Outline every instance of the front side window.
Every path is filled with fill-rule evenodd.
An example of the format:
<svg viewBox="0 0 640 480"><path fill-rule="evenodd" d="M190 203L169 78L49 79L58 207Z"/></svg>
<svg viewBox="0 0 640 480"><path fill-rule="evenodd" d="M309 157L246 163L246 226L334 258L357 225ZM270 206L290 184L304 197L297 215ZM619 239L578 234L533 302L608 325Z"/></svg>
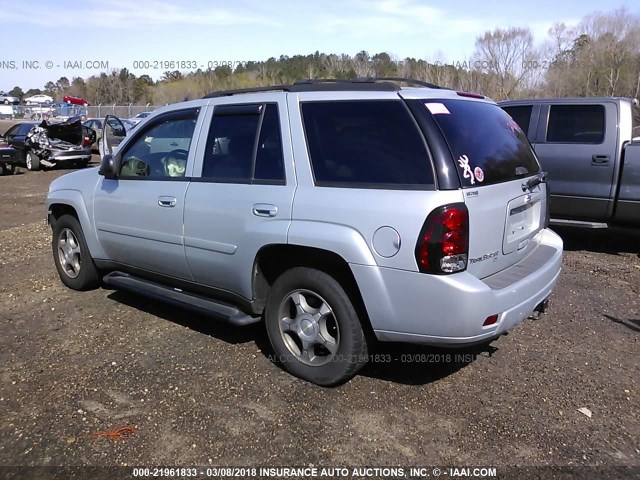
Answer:
<svg viewBox="0 0 640 480"><path fill-rule="evenodd" d="M434 183L433 172L426 147L416 124L403 102L398 100L372 100L360 101L305 102L301 106L309 153L316 185L323 186L345 186L367 188L400 188L404 186L420 188Z"/></svg>
<svg viewBox="0 0 640 480"><path fill-rule="evenodd" d="M188 157L198 113L197 111L190 111L177 115L171 115L164 119L160 118L146 129L122 154L122 163L120 173L120 177L149 178L176 178L185 176Z"/></svg>
<svg viewBox="0 0 640 480"><path fill-rule="evenodd" d="M570 143L599 144L603 142L605 131L605 108L601 105L552 105L550 108L546 141L550 143Z"/></svg>

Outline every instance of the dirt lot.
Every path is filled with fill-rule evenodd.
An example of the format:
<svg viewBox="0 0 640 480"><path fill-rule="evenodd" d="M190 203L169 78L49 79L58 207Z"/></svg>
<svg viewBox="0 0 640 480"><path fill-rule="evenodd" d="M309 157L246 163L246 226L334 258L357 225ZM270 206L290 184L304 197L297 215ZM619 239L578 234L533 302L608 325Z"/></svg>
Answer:
<svg viewBox="0 0 640 480"><path fill-rule="evenodd" d="M389 363L373 363L347 385L333 389L318 388L293 378L270 362L268 341L262 325L236 330L195 314L107 289L78 293L63 287L53 266L49 230L44 221L44 201L49 183L67 171L55 170L0 178L0 465L151 465L327 466L384 465L495 466L504 479L521 477L506 466L572 466L574 478L606 478L615 466L635 466L626 476L640 475L640 236L617 232L561 231L567 245L564 269L549 312L541 319L528 321L483 351L448 352L387 344L378 350L395 358ZM135 427L134 435L118 442L94 434L124 426ZM540 469L540 477L555 478L557 473ZM415 353L410 363L402 354ZM591 418L579 411L588 408Z"/></svg>

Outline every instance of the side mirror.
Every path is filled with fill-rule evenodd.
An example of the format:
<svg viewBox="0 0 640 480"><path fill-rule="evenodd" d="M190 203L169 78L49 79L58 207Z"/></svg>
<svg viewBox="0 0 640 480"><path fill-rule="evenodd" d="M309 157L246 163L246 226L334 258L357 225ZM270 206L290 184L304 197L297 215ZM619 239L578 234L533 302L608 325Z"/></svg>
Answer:
<svg viewBox="0 0 640 480"><path fill-rule="evenodd" d="M108 179L116 179L119 172L119 157L115 157L111 154L105 154L101 160L100 168L98 173Z"/></svg>

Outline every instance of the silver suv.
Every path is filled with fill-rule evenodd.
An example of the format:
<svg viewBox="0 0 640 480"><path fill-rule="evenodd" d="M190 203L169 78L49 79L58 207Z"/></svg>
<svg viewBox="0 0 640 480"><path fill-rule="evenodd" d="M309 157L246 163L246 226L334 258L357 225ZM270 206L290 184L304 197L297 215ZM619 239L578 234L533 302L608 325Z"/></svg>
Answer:
<svg viewBox="0 0 640 480"><path fill-rule="evenodd" d="M197 310L237 326L264 320L276 358L286 371L316 384L335 385L350 379L367 361L376 339L444 346L463 346L491 341L537 311L543 311L561 272L562 240L548 228L547 187L535 155L518 125L490 99L418 82L419 88L401 88L398 79L368 79L349 81L301 81L291 85L215 93L204 98L168 106L153 113L122 139L127 129L108 127L102 136L105 153L100 168L65 175L51 183L47 203L55 263L63 283L74 290L97 288L101 282Z"/></svg>

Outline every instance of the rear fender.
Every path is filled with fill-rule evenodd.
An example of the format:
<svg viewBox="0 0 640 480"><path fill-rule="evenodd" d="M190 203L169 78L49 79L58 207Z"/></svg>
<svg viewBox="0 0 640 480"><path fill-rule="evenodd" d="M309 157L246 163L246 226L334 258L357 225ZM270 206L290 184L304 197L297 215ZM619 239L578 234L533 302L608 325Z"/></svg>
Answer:
<svg viewBox="0 0 640 480"><path fill-rule="evenodd" d="M373 255L362 235L356 230L347 226L324 222L306 221L292 221L288 234L288 244L312 247L326 250L338 254L349 264L372 265L377 265Z"/></svg>

